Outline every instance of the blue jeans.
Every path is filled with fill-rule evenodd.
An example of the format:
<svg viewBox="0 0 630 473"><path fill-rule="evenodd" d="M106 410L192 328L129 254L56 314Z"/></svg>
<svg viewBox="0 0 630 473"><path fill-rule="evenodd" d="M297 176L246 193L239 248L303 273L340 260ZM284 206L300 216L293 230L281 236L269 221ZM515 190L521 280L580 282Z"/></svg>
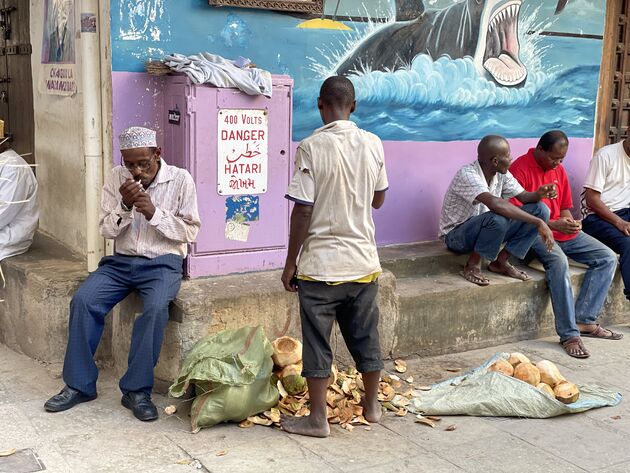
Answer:
<svg viewBox="0 0 630 473"><path fill-rule="evenodd" d="M501 246L505 241L505 249L512 255L520 259L524 258L528 252L538 233L536 226L519 221L509 219L492 212L486 212L480 215L469 219L452 230L445 236L445 242L449 250L458 253L465 253L476 252L489 261L494 261L498 256ZM549 219L549 208L544 204L539 202L523 205L522 210L545 221Z"/></svg>
<svg viewBox="0 0 630 473"><path fill-rule="evenodd" d="M613 251L592 237L580 231L577 237L571 240L562 242L555 242L552 251L548 253L541 238L537 238L532 247L532 252L541 262L545 269L545 276L550 293L555 320L556 331L562 341L581 334L576 324L595 324L604 303L616 269L617 258ZM574 300L567 257L588 266L577 300Z"/></svg>
<svg viewBox="0 0 630 473"><path fill-rule="evenodd" d="M144 311L134 324L128 362L128 369L119 384L122 392L138 391L151 392L153 385L153 370L158 361L165 328L169 317L168 305L176 296L181 285L183 260L179 255L169 254L151 259L140 257L118 255L103 257L96 272L91 273L75 294L70 305L69 335L63 370L63 379L67 385L87 395L95 395L98 370L94 360L94 355L103 332L105 317L114 306L134 290L138 291L144 303Z"/></svg>
<svg viewBox="0 0 630 473"><path fill-rule="evenodd" d="M630 299L630 238L624 234L613 225L594 214L590 214L587 218L583 220L583 230L609 247L616 253L620 255L620 270L624 284L624 294L629 301ZM630 207L614 212L621 218L626 221L630 221Z"/></svg>

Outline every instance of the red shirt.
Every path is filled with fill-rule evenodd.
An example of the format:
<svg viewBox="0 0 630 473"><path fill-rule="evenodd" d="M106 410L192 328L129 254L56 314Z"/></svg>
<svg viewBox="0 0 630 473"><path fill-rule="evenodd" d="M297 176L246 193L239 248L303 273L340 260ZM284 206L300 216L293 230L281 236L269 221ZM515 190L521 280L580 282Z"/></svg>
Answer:
<svg viewBox="0 0 630 473"><path fill-rule="evenodd" d="M541 185L553 183L556 187L557 199L541 199L550 208L550 222L557 220L561 215L561 210L568 210L573 207L572 196L566 172L561 164L554 169L545 171L539 165L536 161L534 155L535 148L531 148L526 155L520 157L510 166L509 171L523 187L527 192L535 192ZM553 235L556 241L567 241L577 237L577 233L569 235L561 232L553 231ZM516 205L521 206L522 204L515 199L510 200Z"/></svg>

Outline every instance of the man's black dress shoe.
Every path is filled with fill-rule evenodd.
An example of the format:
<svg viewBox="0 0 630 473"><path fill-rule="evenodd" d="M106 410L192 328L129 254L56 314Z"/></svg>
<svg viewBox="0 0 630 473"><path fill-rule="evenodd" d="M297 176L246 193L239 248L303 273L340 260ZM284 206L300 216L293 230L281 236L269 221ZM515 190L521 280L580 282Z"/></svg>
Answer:
<svg viewBox="0 0 630 473"><path fill-rule="evenodd" d="M90 396L83 394L83 393L68 386L65 386L60 393L50 398L44 405L45 410L49 412L61 412L69 409L80 403L87 402L96 399L97 395Z"/></svg>
<svg viewBox="0 0 630 473"><path fill-rule="evenodd" d="M138 391L140 392L129 392L123 395L121 400L121 404L128 409L132 410L133 413L136 418L142 421L150 421L158 418L158 412L156 407L152 401L149 393Z"/></svg>

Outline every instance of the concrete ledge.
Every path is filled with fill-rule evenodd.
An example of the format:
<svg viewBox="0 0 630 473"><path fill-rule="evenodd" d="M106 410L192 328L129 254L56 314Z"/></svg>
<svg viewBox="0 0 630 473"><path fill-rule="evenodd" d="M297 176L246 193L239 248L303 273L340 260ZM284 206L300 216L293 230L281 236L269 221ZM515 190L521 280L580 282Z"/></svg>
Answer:
<svg viewBox="0 0 630 473"><path fill-rule="evenodd" d="M3 303L0 303L0 341L13 349L38 360L54 363L62 362L66 347L68 324L68 306L73 294L88 274L84 262L70 253L61 245L48 237L37 234L31 248L27 253L3 260L1 264L6 280L6 286L2 292Z"/></svg>
<svg viewBox="0 0 630 473"><path fill-rule="evenodd" d="M458 275L465 259L446 250L440 241L379 249L384 270L380 280L379 302L382 355L386 358L416 354L431 355L464 351L519 340L554 335L554 322L543 272L528 268L533 280L522 282L496 275L491 276L492 284L487 287L473 286ZM160 359L155 371L158 389L163 390L177 374L182 360L193 345L204 335L245 325L262 325L270 339L285 334L300 337L299 309L297 295L285 292L280 282L280 271L262 272L183 281L181 289L172 306ZM67 337L68 306L72 296L87 274L84 263L52 240L39 236L27 254L5 260L2 264L7 283L0 306L0 342L33 358L52 364L57 371L63 360ZM97 354L98 363L112 365L119 375L125 371L133 321L142 310L142 303L136 295L131 295L116 308L108 319L105 333ZM629 305L623 296L622 285L618 274L608 297L602 319L604 323L625 323ZM352 361L337 330L332 341L337 361L344 365ZM576 290L583 280L584 268L574 267L571 272Z"/></svg>
<svg viewBox="0 0 630 473"><path fill-rule="evenodd" d="M467 256L457 255L447 250L443 243L437 241L381 248L379 253L383 267L392 271L397 279L397 295L399 299L400 314L395 332L394 356L425 355L434 355L472 350L514 341L544 337L555 334L554 317L542 267L537 261L525 268L533 280L525 282L486 272L491 281L488 287L474 286L459 275ZM618 272L610 289L600 321L606 324L625 323L630 307L623 294L623 284ZM574 294L578 293L585 271L585 266L570 262Z"/></svg>

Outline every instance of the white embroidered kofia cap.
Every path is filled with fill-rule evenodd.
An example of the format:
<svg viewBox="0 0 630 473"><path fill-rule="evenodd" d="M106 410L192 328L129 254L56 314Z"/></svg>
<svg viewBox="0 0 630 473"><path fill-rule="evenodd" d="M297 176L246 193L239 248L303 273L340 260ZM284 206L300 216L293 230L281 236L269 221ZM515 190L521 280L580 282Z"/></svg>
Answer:
<svg viewBox="0 0 630 473"><path fill-rule="evenodd" d="M119 135L119 142L120 150L148 147L157 147L156 136L156 131L146 128L137 126L128 128Z"/></svg>

